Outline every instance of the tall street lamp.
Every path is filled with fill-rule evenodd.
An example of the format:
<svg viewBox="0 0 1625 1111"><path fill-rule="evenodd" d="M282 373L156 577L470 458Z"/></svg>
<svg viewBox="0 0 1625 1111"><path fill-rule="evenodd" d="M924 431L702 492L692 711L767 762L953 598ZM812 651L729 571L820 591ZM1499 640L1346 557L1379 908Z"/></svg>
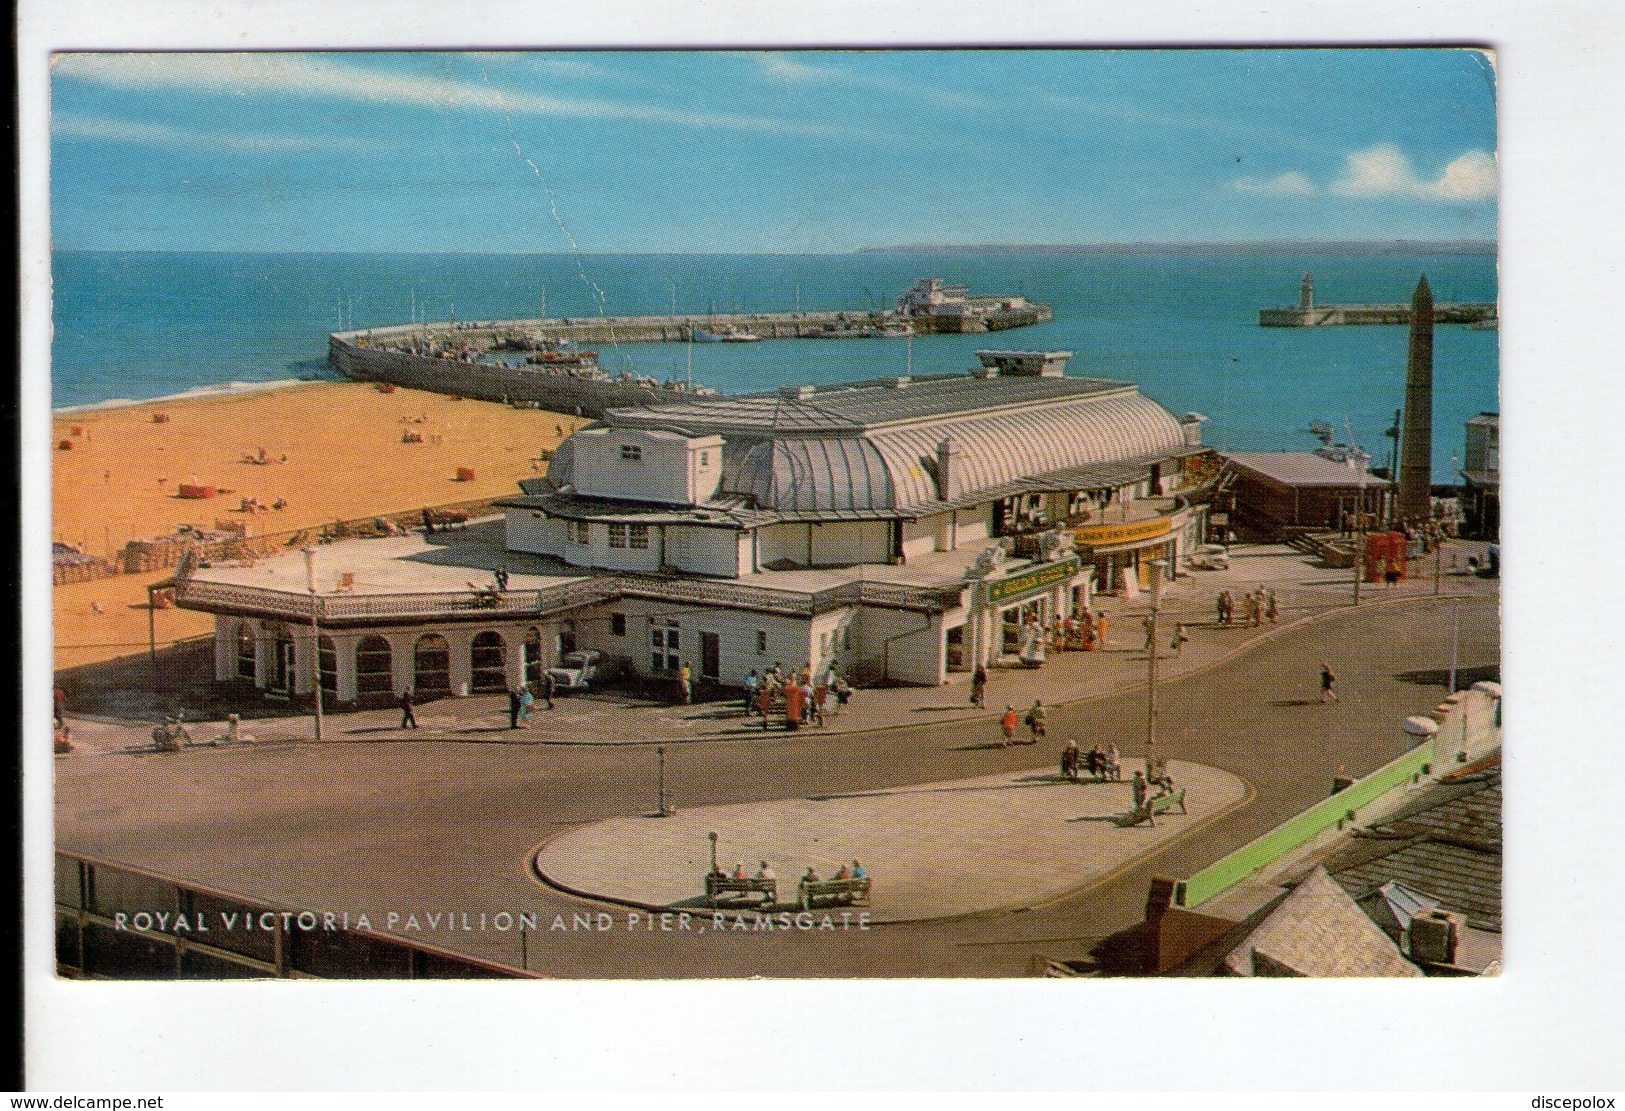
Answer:
<svg viewBox="0 0 1625 1111"><path fill-rule="evenodd" d="M318 623L318 601L314 568L315 547L308 545L302 548L306 566L307 586L310 597L310 612L312 635L311 668L312 686L314 697L314 740L322 741L323 707L319 659L320 651L320 639Z"/></svg>
<svg viewBox="0 0 1625 1111"><path fill-rule="evenodd" d="M1158 651L1158 639L1157 623L1162 587L1162 578L1166 560L1158 559L1151 562L1153 572L1150 613L1148 620L1148 681L1145 765L1148 778L1153 774L1153 755L1156 736L1156 694Z"/></svg>

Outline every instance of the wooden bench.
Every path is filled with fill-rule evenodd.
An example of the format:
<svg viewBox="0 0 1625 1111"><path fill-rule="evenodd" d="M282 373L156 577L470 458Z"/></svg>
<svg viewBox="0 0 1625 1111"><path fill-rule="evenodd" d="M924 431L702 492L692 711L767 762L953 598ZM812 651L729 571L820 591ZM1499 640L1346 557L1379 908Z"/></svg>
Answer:
<svg viewBox="0 0 1625 1111"><path fill-rule="evenodd" d="M764 896L760 905L767 906L777 904L777 888L775 879L765 878L735 878L715 873L708 873L705 878L705 894L710 906L716 909L720 896L725 894L732 895L760 894Z"/></svg>
<svg viewBox="0 0 1625 1111"><path fill-rule="evenodd" d="M830 879L813 881L801 880L798 886L798 902L803 911L811 910L816 901L823 899L832 899L847 903L869 903L871 881L869 877Z"/></svg>
<svg viewBox="0 0 1625 1111"><path fill-rule="evenodd" d="M1184 802L1185 789L1181 788L1174 791L1158 794L1150 797L1143 806L1131 812L1129 825L1136 825L1143 821L1155 826L1154 818L1156 814L1162 813L1177 805L1181 814L1187 813Z"/></svg>

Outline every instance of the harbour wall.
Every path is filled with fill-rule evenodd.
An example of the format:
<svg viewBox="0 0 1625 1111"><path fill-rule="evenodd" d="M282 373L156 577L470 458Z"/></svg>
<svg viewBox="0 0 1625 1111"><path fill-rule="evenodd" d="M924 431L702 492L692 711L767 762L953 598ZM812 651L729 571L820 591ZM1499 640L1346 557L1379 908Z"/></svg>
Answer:
<svg viewBox="0 0 1625 1111"><path fill-rule="evenodd" d="M452 357L432 357L389 349L360 346L337 334L330 336L329 363L342 374L354 380L382 382L454 396L509 403L533 403L550 411L596 418L609 409L646 406L679 400L692 395L683 391L613 379L578 378L565 373L529 368L500 367ZM384 330L373 330L374 340L382 338Z"/></svg>
<svg viewBox="0 0 1625 1111"><path fill-rule="evenodd" d="M444 322L396 326L335 333L335 337L352 343L365 336L379 343L421 335L454 335L469 342L492 341L504 334L534 333L565 342L600 345L627 342L686 342L696 329L715 333L727 328L739 328L765 339L810 338L837 338L848 330L855 339L863 328L908 325L918 334L945 333L976 333L1005 330L1051 320L1053 311L1046 305L1029 304L1020 308L992 310L961 315L905 315L892 311L844 310L840 311L626 316L575 318L515 319L471 322Z"/></svg>
<svg viewBox="0 0 1625 1111"><path fill-rule="evenodd" d="M1259 310L1259 325L1267 327L1298 327L1344 325L1409 325L1411 313L1410 304L1327 304L1304 308L1295 306ZM1440 324L1460 323L1469 324L1495 319L1498 307L1493 303L1437 303L1434 307L1434 322Z"/></svg>

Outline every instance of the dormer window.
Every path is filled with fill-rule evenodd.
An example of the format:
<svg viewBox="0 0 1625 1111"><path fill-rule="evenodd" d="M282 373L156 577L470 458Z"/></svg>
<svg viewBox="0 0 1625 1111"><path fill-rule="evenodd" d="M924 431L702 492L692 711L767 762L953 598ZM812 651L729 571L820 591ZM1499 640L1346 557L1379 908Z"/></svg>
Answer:
<svg viewBox="0 0 1625 1111"><path fill-rule="evenodd" d="M641 446L637 445L622 444L620 450L622 460L637 461L641 461Z"/></svg>
<svg viewBox="0 0 1625 1111"><path fill-rule="evenodd" d="M700 451L699 466L705 467L709 465L709 451Z"/></svg>

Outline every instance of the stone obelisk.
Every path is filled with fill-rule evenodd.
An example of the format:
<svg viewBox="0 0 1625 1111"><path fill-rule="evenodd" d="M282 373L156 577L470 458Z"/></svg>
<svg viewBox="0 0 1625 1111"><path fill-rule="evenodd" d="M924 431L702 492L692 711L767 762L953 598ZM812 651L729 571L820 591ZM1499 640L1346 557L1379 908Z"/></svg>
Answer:
<svg viewBox="0 0 1625 1111"><path fill-rule="evenodd" d="M1404 401L1398 498L1398 515L1403 518L1430 519L1433 316L1433 299L1427 280L1423 274L1412 297L1407 367Z"/></svg>

